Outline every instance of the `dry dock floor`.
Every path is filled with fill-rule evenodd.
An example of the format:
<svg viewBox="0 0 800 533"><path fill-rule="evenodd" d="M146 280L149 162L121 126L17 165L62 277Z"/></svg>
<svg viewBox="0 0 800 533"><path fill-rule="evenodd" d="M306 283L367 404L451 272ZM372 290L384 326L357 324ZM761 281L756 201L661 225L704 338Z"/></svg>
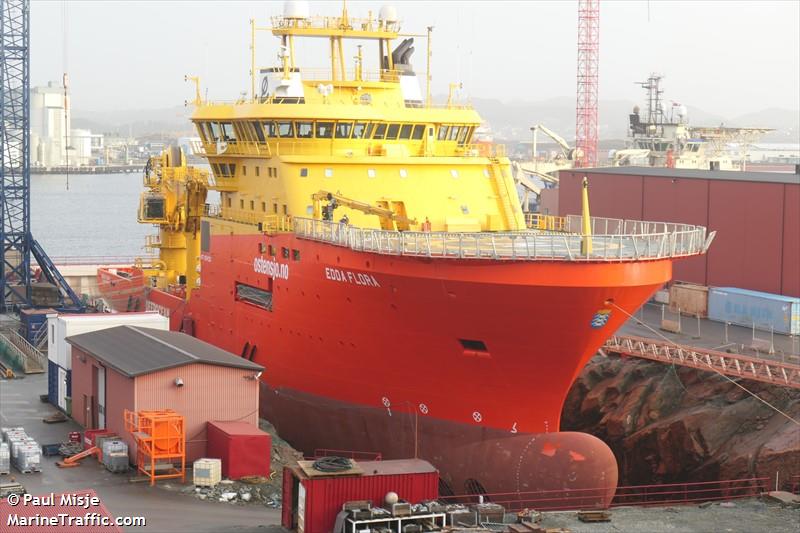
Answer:
<svg viewBox="0 0 800 533"><path fill-rule="evenodd" d="M12 476L34 495L64 492L90 488L94 489L110 512L116 516L145 516L148 526L131 528L126 531L161 532L228 532L265 531L264 526L280 523L280 511L256 504L240 505L203 501L188 495L158 487L151 488L147 483L129 483L130 474L111 474L93 458L84 459L78 468L60 469L55 465L56 457L42 457L42 473L21 474L12 466L11 475L0 475L0 482L5 482ZM79 426L71 420L64 423L44 424L42 418L56 412L51 405L40 402L39 395L47 392L47 373L11 380L0 379L0 426L24 427L27 433L41 443L53 443L67 440L68 432L81 430ZM187 481L191 483L191 471L187 468ZM174 486L176 480L167 480Z"/></svg>

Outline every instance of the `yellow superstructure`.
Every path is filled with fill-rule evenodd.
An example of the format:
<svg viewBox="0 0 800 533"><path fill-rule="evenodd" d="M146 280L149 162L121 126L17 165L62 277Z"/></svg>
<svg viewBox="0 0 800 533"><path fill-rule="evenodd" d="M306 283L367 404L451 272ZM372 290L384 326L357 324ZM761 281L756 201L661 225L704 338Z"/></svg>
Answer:
<svg viewBox="0 0 800 533"><path fill-rule="evenodd" d="M472 144L472 135L482 122L476 111L464 105L434 106L423 96L408 59L413 51L411 40L406 38L392 51L393 42L401 36L398 23L390 18L349 19L345 8L341 17L313 18L291 13L273 19L272 34L281 39L280 66L260 70L260 84L253 79L253 96L231 103L205 102L198 95L192 119L202 140L199 148L208 159L214 175L214 188L222 192L218 218L246 224L251 230L236 226L235 232L255 231L254 226L274 227L278 218L314 216L314 193L323 190L375 206L402 206L406 216L417 223L409 228L418 231L427 220L430 230L466 232L523 230L525 226L508 161L500 147ZM330 41L330 70L322 73L301 69L295 61L295 39L301 37L323 38ZM350 70L344 61L343 41L354 39L376 43L381 68L374 72L365 71L361 46ZM351 224L363 227L380 227L380 218L342 204L336 211L337 218L346 214Z"/></svg>

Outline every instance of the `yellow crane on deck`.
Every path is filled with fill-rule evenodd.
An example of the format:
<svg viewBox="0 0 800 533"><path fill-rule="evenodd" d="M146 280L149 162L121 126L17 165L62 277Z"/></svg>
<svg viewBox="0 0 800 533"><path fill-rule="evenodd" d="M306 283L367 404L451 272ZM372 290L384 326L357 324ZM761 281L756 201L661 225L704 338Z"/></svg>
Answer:
<svg viewBox="0 0 800 533"><path fill-rule="evenodd" d="M318 219L333 221L333 213L336 208L342 206L368 214L379 216L381 229L405 231L409 230L411 225L416 225L418 220L407 217L404 203L400 201L379 200L375 205L349 198L337 193L321 190L319 192L312 194L314 217ZM328 205L321 205L326 201Z"/></svg>

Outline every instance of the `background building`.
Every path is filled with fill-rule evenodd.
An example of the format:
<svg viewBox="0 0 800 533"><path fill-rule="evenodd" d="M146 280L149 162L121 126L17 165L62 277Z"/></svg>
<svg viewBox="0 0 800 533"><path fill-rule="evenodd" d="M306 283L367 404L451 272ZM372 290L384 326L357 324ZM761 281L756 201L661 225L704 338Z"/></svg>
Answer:
<svg viewBox="0 0 800 533"><path fill-rule="evenodd" d="M70 115L68 101L63 85L56 82L49 82L46 87L32 87L30 100L31 112L31 165L48 167L65 165L67 157L66 143L68 134L70 130Z"/></svg>
<svg viewBox="0 0 800 533"><path fill-rule="evenodd" d="M707 286L736 287L796 297L800 296L800 175L774 172L739 172L637 167L611 167L607 168L565 170L559 172L558 215L579 214L581 210L581 183L584 176L589 178L591 215L600 217L688 223L706 226L717 235L707 254L675 262L673 279L698 283Z"/></svg>

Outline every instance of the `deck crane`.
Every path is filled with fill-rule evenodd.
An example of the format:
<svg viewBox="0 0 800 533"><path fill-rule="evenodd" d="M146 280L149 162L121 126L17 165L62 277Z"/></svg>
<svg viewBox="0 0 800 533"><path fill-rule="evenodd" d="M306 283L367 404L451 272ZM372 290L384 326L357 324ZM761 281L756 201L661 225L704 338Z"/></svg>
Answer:
<svg viewBox="0 0 800 533"><path fill-rule="evenodd" d="M30 6L29 0L0 0L0 94L0 220L0 312L6 312L33 305L31 259L35 260L53 290L61 308L75 312L85 310L85 305L71 288L31 233L30 224Z"/></svg>
<svg viewBox="0 0 800 533"><path fill-rule="evenodd" d="M571 147L565 139L552 130L541 124L536 124L530 128L533 133L532 162L513 162L515 182L523 188L523 210L527 210L529 205L529 194L533 193L535 197L539 196L543 187L530 177L533 176L541 180L544 184L544 188L555 187L558 183L558 178L553 174L559 169L573 166L580 153L578 149ZM561 153L554 160L544 163L538 161L536 156L539 130L550 138L561 148Z"/></svg>
<svg viewBox="0 0 800 533"><path fill-rule="evenodd" d="M417 220L408 218L405 213L405 207L403 202L378 201L378 206L346 197L338 193L321 190L319 192L312 194L314 218L333 221L333 213L337 207L342 206L379 217L382 230L395 230L395 224L398 231L408 231L411 225L417 224ZM328 205L321 205L326 201Z"/></svg>

